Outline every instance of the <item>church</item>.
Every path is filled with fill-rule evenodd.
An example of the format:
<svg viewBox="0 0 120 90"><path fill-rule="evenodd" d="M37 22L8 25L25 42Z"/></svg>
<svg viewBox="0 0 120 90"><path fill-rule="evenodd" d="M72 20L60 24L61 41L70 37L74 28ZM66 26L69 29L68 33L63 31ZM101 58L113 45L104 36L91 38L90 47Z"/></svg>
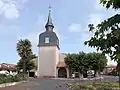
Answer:
<svg viewBox="0 0 120 90"><path fill-rule="evenodd" d="M68 70L67 66L64 61L65 55L64 53L60 53L60 50L59 39L54 31L54 25L52 21L51 12L51 10L49 10L48 18L45 26L45 30L42 34L41 32L39 36L38 51L38 57L36 61L37 71L36 73L37 77L60 77L69 78L69 68Z"/></svg>

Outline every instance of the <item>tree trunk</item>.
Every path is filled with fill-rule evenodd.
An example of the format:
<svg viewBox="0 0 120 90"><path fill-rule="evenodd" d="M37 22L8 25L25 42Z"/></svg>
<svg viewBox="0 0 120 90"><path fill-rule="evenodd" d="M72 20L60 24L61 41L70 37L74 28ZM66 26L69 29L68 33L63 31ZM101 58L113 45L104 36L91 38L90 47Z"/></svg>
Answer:
<svg viewBox="0 0 120 90"><path fill-rule="evenodd" d="M23 74L25 80L26 78L27 73L26 64L26 58L24 58L24 63L23 68L23 72L24 76Z"/></svg>
<svg viewBox="0 0 120 90"><path fill-rule="evenodd" d="M70 72L70 75L69 75L71 79L72 75L73 72L71 68L69 72Z"/></svg>
<svg viewBox="0 0 120 90"><path fill-rule="evenodd" d="M81 75L81 78L83 78L83 72Z"/></svg>
<svg viewBox="0 0 120 90"><path fill-rule="evenodd" d="M83 78L83 74L79 72L79 78Z"/></svg>
<svg viewBox="0 0 120 90"><path fill-rule="evenodd" d="M99 72L97 71L95 71L95 77L99 77Z"/></svg>

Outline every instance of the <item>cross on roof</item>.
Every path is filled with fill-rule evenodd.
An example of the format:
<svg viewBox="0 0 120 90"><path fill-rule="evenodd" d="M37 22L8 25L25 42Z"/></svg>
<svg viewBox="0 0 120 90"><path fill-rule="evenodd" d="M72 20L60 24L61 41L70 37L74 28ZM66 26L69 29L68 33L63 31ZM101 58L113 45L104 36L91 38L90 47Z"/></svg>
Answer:
<svg viewBox="0 0 120 90"><path fill-rule="evenodd" d="M50 4L49 6L49 11L51 11L51 7L52 8Z"/></svg>

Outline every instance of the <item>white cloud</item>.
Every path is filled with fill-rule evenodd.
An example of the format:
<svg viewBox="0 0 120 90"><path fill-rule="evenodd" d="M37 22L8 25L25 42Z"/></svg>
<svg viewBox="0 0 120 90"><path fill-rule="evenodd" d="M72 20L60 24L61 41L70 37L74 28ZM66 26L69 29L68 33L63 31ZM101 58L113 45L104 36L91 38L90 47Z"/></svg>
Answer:
<svg viewBox="0 0 120 90"><path fill-rule="evenodd" d="M89 31L88 25L90 24L94 24L96 26L97 25L103 20L104 16L105 15L97 13L93 13L88 16L88 20L85 27L83 29L83 25L82 27L80 23L79 24L77 23L72 23L68 28L69 31L72 32L79 32L80 33L80 37L77 39L75 40L79 41L77 40L82 41L84 41L90 39L90 38L93 34L90 32Z"/></svg>
<svg viewBox="0 0 120 90"><path fill-rule="evenodd" d="M15 16L15 18L19 17L19 13L14 4L8 5L10 4L6 4L5 8L3 8L5 17L8 18L14 18Z"/></svg>
<svg viewBox="0 0 120 90"><path fill-rule="evenodd" d="M81 30L81 25L76 23L72 23L68 28L69 31L72 32L80 32Z"/></svg>
<svg viewBox="0 0 120 90"><path fill-rule="evenodd" d="M6 17L7 19L18 18L20 14L19 10L21 6L22 8L24 5L28 0L0 0L0 15L2 15Z"/></svg>
<svg viewBox="0 0 120 90"><path fill-rule="evenodd" d="M72 25L68 27L68 30L71 32L78 32L75 38L73 39L76 40L76 44L75 42L76 45L80 45L80 43L85 44L83 43L91 38L92 35L93 37L93 33L91 32L89 32L89 30L88 25L91 24L97 25L98 24L103 20L104 16L105 15L97 13L93 13L89 15L88 18L87 22L85 26L81 26L81 23L77 24L79 23L75 23L71 24ZM94 52L95 50L96 52L96 50L92 48ZM78 33L79 33L79 37L78 34Z"/></svg>

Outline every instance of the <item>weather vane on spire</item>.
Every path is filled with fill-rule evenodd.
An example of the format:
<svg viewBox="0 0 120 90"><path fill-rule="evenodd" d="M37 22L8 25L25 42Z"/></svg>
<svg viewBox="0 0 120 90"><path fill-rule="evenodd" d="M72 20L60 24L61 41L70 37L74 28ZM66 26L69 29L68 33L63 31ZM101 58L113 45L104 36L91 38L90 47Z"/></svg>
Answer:
<svg viewBox="0 0 120 90"><path fill-rule="evenodd" d="M52 8L50 4L49 5L49 12L51 12L51 8Z"/></svg>

